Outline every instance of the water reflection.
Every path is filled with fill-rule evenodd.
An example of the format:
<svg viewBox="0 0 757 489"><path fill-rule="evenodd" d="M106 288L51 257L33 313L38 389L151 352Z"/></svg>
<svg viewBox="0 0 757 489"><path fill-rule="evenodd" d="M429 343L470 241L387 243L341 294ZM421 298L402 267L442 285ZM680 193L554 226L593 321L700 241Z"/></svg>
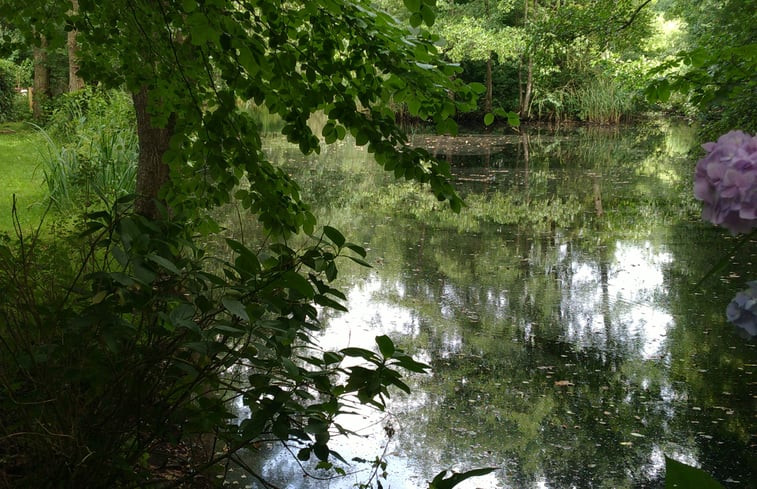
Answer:
<svg viewBox="0 0 757 489"><path fill-rule="evenodd" d="M660 300L666 293L664 286L663 266L671 262L672 256L664 251L654 252L648 242L640 244L616 242L614 255L609 262L601 259L597 267L591 263L571 262L572 275L570 284L563 293L562 303L565 314L560 318L564 328L564 341L583 346L588 346L608 350L616 347L616 343L629 345L633 353L644 359L659 357L668 328L673 325L673 319Z"/></svg>
<svg viewBox="0 0 757 489"><path fill-rule="evenodd" d="M569 134L532 134L529 138L471 136L467 144L427 138L423 141L453 162L458 182L470 205L457 217L415 188L374 171L366 153L348 145L330 148L319 161L303 162L272 138L274 157L302 176L303 191L313 196L322 222L341 228L350 239L371 248L372 270L344 267L343 289L347 292L349 313L327 313L321 341L326 348L371 347L375 335L388 334L434 368L433 374L413 379L414 395L394 397L387 413L362 412L341 422L364 435L334 446L344 457L371 460L385 451L390 479L383 486L398 489L421 488L442 468L502 467L500 471L459 486L463 488L663 487L664 455L702 466L729 487L747 487L757 476L754 369L757 365L755 343L744 342L724 320L724 309L733 294L757 274L754 243L713 279L693 287L728 248L729 236L700 222L689 189L692 164L684 158L692 134L667 128L607 132L595 130ZM285 450L273 447L253 456L260 472L282 488L350 487L371 477L364 464L353 464L360 472L341 480L325 481L302 476L300 467Z"/></svg>

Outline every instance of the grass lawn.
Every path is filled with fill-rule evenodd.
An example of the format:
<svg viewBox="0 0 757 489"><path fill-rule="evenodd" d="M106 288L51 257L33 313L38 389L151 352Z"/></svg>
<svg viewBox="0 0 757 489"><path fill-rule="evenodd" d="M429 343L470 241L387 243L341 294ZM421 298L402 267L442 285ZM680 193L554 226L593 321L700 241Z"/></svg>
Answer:
<svg viewBox="0 0 757 489"><path fill-rule="evenodd" d="M19 219L25 232L37 225L44 211L44 199L46 194L41 171L38 167L40 151L45 143L43 137L32 127L24 123L0 123L0 233L5 232L12 234L13 226L11 216L13 195L16 195Z"/></svg>

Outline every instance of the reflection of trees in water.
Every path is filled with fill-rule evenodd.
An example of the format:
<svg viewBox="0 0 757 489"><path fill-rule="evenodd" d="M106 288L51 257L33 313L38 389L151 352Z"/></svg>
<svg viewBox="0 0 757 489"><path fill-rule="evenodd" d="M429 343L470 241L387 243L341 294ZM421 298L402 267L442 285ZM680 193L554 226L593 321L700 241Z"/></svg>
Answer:
<svg viewBox="0 0 757 489"><path fill-rule="evenodd" d="M614 135L588 129L580 143L561 136L538 134L485 150L484 164L474 168L472 156L452 153L456 175L462 179L470 207L460 215L451 214L408 184L389 184L383 173L368 171L366 154L351 149L344 160L336 153L307 168L302 191L330 210L316 210L352 240L372 248L381 282L400 286L387 288L374 299L411 309L419 327L404 345L427 354L434 368L433 376L419 380L418 388L428 393L428 402L409 407L402 420L401 449L427 465L428 475L450 464L506 466L506 482L522 488L542 479L557 487L628 487L648 479L648 486L659 486L661 453L685 454L696 459L719 478L752 479L757 472L750 433L754 433L754 385L743 380L755 359L755 349L714 330L725 328L721 305L703 298L731 297L718 279L706 284L702 294L689 288L697 274L720 257L719 235L701 242L701 228L671 225L680 220L685 178L657 178L682 173L680 162L644 144L666 147L669 138L653 131ZM634 317L639 305L666 313L668 334L655 355L645 350L645 326ZM619 280L634 277L634 256L649 266L659 280L634 295L621 295Z"/></svg>
<svg viewBox="0 0 757 489"><path fill-rule="evenodd" d="M496 463L506 460L515 461L512 476L521 484L549 474L548 479L581 486L599 474L607 481L622 481L627 475L617 467L641 467L652 451L652 442L636 444L634 450L617 444L627 439L632 425L640 423L636 417L647 419L646 428L660 423L656 405L640 405L635 396L641 380L627 378L622 366L633 357L633 346L607 338L612 345L579 346L595 342L587 330L585 341L567 342L563 339L564 321L570 321L571 304L562 304L563 298L569 298L575 261L588 258L582 251L559 253L560 236L543 236L535 240L521 236L492 253L491 240L479 235L470 239L447 239L447 247L431 246L437 252L420 257L409 252L401 261L408 267L437 271L426 277L404 277L405 303L421 304L423 335L415 340L433 358L434 376L422 388L433 392L439 402L427 404L419 417L424 425L410 432L437 433L439 446L449 443L450 433L463 435L476 432L473 451ZM458 451L447 451L445 463L466 458L472 447L463 444ZM555 382L572 378L573 386L555 387ZM654 398L659 387L649 386L644 393ZM597 412L608 412L606 421L596 420ZM491 272L504 261L503 273ZM535 406L545 411L541 418L534 412ZM407 243L396 246L400 250L409 250ZM456 348L450 349L450 338L455 338Z"/></svg>
<svg viewBox="0 0 757 489"><path fill-rule="evenodd" d="M689 407L693 410L677 412L671 423L672 429L696 431L695 441L700 454L700 464L718 474L722 474L719 480L740 479L744 483L757 477L757 455L755 451L757 424L754 415L757 404L757 383L753 378L757 370L757 344L741 339L736 328L725 321L725 308L735 293L750 279L757 276L757 241L749 244L721 270L702 283L700 287L694 286L728 253L735 239L725 231L698 222L689 224L683 223L671 228L671 251L675 257L666 271L667 279L678 287L672 287L671 313L680 320L669 333L670 373L671 382L686 387Z"/></svg>
<svg viewBox="0 0 757 489"><path fill-rule="evenodd" d="M756 471L751 449L755 387L744 379L755 359L755 349L734 336L723 318L724 301L718 306L717 297L730 298L731 292L722 293L720 280L705 289L705 294L689 288L692 280L680 280L670 274L691 272L691 264L701 277L722 252L713 240L698 242L700 229L665 237L671 258L656 261L664 292L642 295L643 302L659 302L673 317L664 350L644 361L642 345L635 342L628 310L633 304L613 303L611 279L616 270L632 263L615 263L615 245L583 243L560 244L564 237L554 234L536 238L516 237L499 247L491 236L439 237L430 247L421 255L412 252L411 240L401 234L396 249L405 253L398 267L433 271L426 275L404 276L405 304L419 310L426 328L414 342L434 359L434 377L422 387L437 396L418 417L424 421L410 432L426 432L426 443L449 444L450 433L463 436L460 447L446 450L447 464L465 457L466 449L496 464L507 458L523 484L548 472L558 484L583 486L586 480L606 480L613 473L619 474L610 486L625 485L626 469L637 482L645 477L638 472L663 451L694 456L722 480L729 478L750 480ZM568 338L563 335L568 325L578 323L582 310L572 307L587 301L573 290L574 272L583 266L593 271L597 298L594 312L602 315L603 337L589 330ZM723 273L727 276L754 263L754 253ZM555 389L554 380L571 380L570 395ZM553 406L550 417L529 416L533 409ZM540 431L518 425L523 420L539 419ZM727 328L718 336L707 324ZM541 447L534 452L522 452L531 445ZM651 480L661 476L652 465Z"/></svg>

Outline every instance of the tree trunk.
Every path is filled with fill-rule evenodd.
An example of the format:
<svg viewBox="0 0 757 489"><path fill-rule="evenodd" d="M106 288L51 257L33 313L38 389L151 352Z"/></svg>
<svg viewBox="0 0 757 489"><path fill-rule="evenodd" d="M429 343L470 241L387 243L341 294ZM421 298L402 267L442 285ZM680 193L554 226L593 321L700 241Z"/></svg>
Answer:
<svg viewBox="0 0 757 489"><path fill-rule="evenodd" d="M140 91L132 94L136 114L139 149L136 189L136 197L135 208L136 212L150 218L155 219L160 217L157 204L160 190L169 180L169 166L163 162L163 157L168 148L175 126L175 115L170 116L167 126L163 128L155 127L151 122L151 118L148 112L148 91L146 87L142 87Z"/></svg>
<svg viewBox="0 0 757 489"><path fill-rule="evenodd" d="M43 114L43 104L45 100L49 95L49 78L47 62L47 41L45 37L41 35L40 40L40 46L33 49L34 72L33 89L34 96L32 105L33 117L38 120L42 118Z"/></svg>
<svg viewBox="0 0 757 489"><path fill-rule="evenodd" d="M489 51L486 66L486 86L485 105L484 110L487 114L492 112L493 100L492 62L493 53ZM487 21L488 22L490 16L489 11L489 0L485 0L485 13Z"/></svg>
<svg viewBox="0 0 757 489"><path fill-rule="evenodd" d="M77 30L73 29L67 33L67 43L69 72L69 92L74 92L84 88L84 82L82 78L78 76L79 65L77 56L78 46L76 38L77 34ZM78 0L72 0L72 8L71 13L76 14L79 8Z"/></svg>
<svg viewBox="0 0 757 489"><path fill-rule="evenodd" d="M521 55L518 69L519 115L522 117L526 117L530 102L532 71L532 58L530 54L528 56L528 68L527 83L525 88L523 84L523 58ZM526 29L528 28L529 10L529 0L525 0L524 5L523 24Z"/></svg>
<svg viewBox="0 0 757 489"><path fill-rule="evenodd" d="M523 58L519 58L518 69L518 100L519 116L523 116L522 110L523 104L524 89L523 84L522 76L523 66Z"/></svg>
<svg viewBox="0 0 757 489"><path fill-rule="evenodd" d="M493 91L492 68L492 53L490 52L487 60L486 69L486 85L485 108L484 106L485 113L491 113L493 108Z"/></svg>
<svg viewBox="0 0 757 489"><path fill-rule="evenodd" d="M532 92L533 82L533 59L531 55L528 56L527 73L525 92L522 101L521 114L528 118L530 115L530 108Z"/></svg>

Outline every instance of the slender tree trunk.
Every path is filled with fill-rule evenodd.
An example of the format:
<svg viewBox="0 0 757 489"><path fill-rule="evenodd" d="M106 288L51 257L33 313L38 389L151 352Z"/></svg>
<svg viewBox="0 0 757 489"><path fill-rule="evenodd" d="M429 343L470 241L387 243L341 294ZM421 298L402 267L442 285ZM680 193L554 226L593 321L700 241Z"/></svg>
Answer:
<svg viewBox="0 0 757 489"><path fill-rule="evenodd" d="M523 57L521 57L518 69L519 104L519 115L522 117L527 117L530 103L532 75L532 58L529 53L527 57L528 61L528 72L525 88L523 82ZM529 11L529 4L530 0L524 0L524 5L523 24L525 29L528 29Z"/></svg>
<svg viewBox="0 0 757 489"><path fill-rule="evenodd" d="M492 112L493 100L493 88L492 73L493 53L489 51L486 64L486 86L485 105L484 109L487 114ZM485 0L485 14L488 22L490 16L489 7L489 0Z"/></svg>
<svg viewBox="0 0 757 489"><path fill-rule="evenodd" d="M137 120L137 132L139 144L139 154L137 174L136 191L137 196L135 206L135 211L152 219L160 218L157 205L160 189L169 181L169 166L163 162L163 156L167 150L175 128L175 118L172 114L166 128L155 127L148 112L148 90L144 86L140 91L132 94Z"/></svg>
<svg viewBox="0 0 757 489"><path fill-rule="evenodd" d="M522 116L524 115L522 111L523 105L524 90L522 77L523 63L522 56L519 60L518 69L518 93L519 99L518 101L519 115Z"/></svg>
<svg viewBox="0 0 757 489"><path fill-rule="evenodd" d="M41 119L43 115L43 102L49 95L49 76L47 62L47 41L45 37L41 35L40 42L40 46L33 49L34 70L33 91L33 105L32 103L33 117L36 119Z"/></svg>
<svg viewBox="0 0 757 489"><path fill-rule="evenodd" d="M84 82L82 78L78 76L79 65L77 56L78 46L76 38L77 34L76 30L72 29L67 34L67 45L69 69L69 92L74 92L84 88ZM72 0L72 8L71 13L77 13L79 8L78 0Z"/></svg>
<svg viewBox="0 0 757 489"><path fill-rule="evenodd" d="M521 141L523 149L524 173L524 184L527 201L530 202L530 194L529 190L530 186L530 135L526 132L521 132Z"/></svg>
<svg viewBox="0 0 757 489"><path fill-rule="evenodd" d="M530 116L530 108L532 92L533 84L533 59L531 55L528 56L526 84L525 91L522 102L521 111L527 118Z"/></svg>
<svg viewBox="0 0 757 489"><path fill-rule="evenodd" d="M484 108L486 113L491 113L493 108L493 90L492 67L493 62L492 57L492 53L490 52L487 60L486 69L486 87L485 106Z"/></svg>

